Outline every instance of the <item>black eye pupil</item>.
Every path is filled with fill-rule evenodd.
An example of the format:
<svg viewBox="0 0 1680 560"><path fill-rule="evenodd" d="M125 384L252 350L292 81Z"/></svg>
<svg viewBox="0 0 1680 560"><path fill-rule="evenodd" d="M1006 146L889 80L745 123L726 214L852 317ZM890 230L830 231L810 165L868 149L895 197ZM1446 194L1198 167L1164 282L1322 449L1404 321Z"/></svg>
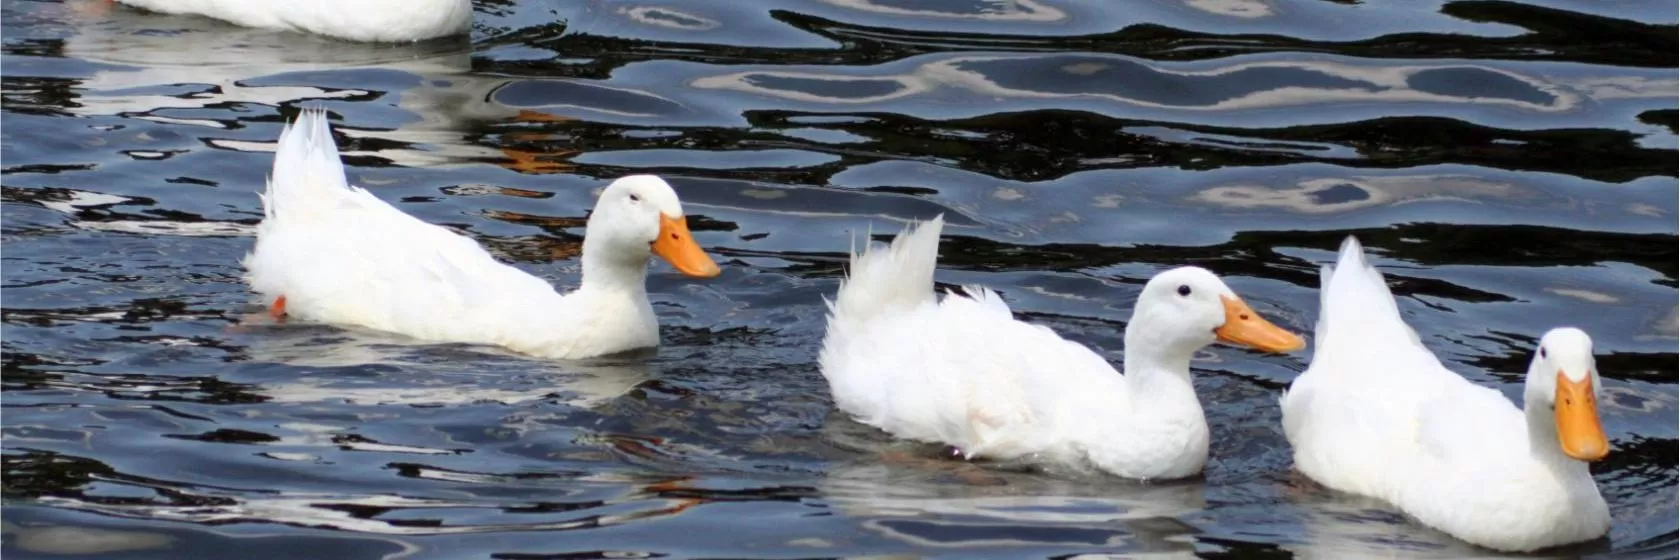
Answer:
<svg viewBox="0 0 1680 560"><path fill-rule="evenodd" d="M1540 351L1540 355L1543 359L1547 357L1547 353L1546 349L1542 348Z"/></svg>
<svg viewBox="0 0 1680 560"><path fill-rule="evenodd" d="M640 201L640 199L639 195L633 194L632 193L629 197L631 201Z"/></svg>
<svg viewBox="0 0 1680 560"><path fill-rule="evenodd" d="M1187 285L1180 285L1177 290L1178 294L1182 296L1190 296L1192 289Z"/></svg>

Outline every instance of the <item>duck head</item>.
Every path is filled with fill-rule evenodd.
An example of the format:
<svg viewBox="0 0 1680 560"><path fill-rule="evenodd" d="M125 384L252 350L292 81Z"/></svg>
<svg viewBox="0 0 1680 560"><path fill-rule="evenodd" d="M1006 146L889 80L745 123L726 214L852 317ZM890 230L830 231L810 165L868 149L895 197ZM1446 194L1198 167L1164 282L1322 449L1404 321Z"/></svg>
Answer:
<svg viewBox="0 0 1680 560"><path fill-rule="evenodd" d="M1525 406L1547 405L1556 428L1558 442L1564 454L1576 460L1596 461L1609 454L1609 443L1599 419L1596 405L1600 389L1600 380L1593 355L1592 340L1583 330L1570 327L1552 329L1543 336L1529 368L1525 384Z"/></svg>
<svg viewBox="0 0 1680 560"><path fill-rule="evenodd" d="M695 241L688 227L681 204L675 192L664 180L652 175L632 175L617 179L603 190L587 222L585 238L586 258L599 258L609 262L643 266L651 256L659 256L681 273L691 277L708 278L718 276L720 269Z"/></svg>
<svg viewBox="0 0 1680 560"><path fill-rule="evenodd" d="M1132 330L1149 330L1147 343L1182 353L1186 358L1197 350L1216 341L1221 341L1276 353L1292 352L1306 346L1302 338L1271 323L1257 314L1215 274L1200 267L1180 267L1158 274L1149 281L1138 298L1132 321L1128 328L1128 353L1132 347Z"/></svg>

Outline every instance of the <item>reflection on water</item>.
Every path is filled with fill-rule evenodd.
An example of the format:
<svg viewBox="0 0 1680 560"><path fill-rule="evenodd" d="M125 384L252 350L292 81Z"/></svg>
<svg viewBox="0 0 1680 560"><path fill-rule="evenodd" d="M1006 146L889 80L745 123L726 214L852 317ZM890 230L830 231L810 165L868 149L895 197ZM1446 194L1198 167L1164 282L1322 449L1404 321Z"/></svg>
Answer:
<svg viewBox="0 0 1680 560"><path fill-rule="evenodd" d="M1254 61L1213 68L1206 63L1152 65L1127 58L1061 54L1024 56L940 58L896 76L856 77L782 71L750 72L704 78L695 82L698 87L735 90L804 101L842 103L878 103L917 95L941 88L961 88L982 96L1025 99L1094 98L1140 107L1226 111L1324 103L1431 103L1496 104L1534 111L1567 111L1578 105L1581 97L1555 86L1496 69L1464 66L1370 66L1336 62L1272 61L1260 56ZM1664 97L1677 81L1654 78L1621 91L1619 96Z"/></svg>
<svg viewBox="0 0 1680 560"><path fill-rule="evenodd" d="M1330 493L1293 473L1277 419L1276 394L1310 359L1215 347L1197 358L1195 380L1212 425L1212 459L1202 480L1144 486L1097 475L952 460L942 448L896 441L834 413L814 358L848 244L897 231L906 220L947 216L939 282L994 285L1018 312L1116 359L1131 301L1150 274L1184 263L1210 267L1286 329L1311 331L1319 272L1345 234L1358 234L1388 275L1407 320L1450 367L1514 397L1536 334L1567 321L1594 333L1605 383L1603 415L1615 452L1593 469L1616 517L1610 536L1550 556L1671 557L1676 541L1676 175L1676 10L1673 3L1448 2L1435 4L1187 0L1110 6L1062 1L821 0L754 3L595 0L573 3L478 0L473 39L370 46L113 8L101 1L4 0L3 152L3 371L4 553L155 557L273 556L569 558L601 557L1114 556L1480 557L1484 553L1414 524L1382 504ZM721 277L695 284L656 264L648 281L666 345L655 352L576 363L545 363L483 347L423 344L381 333L262 321L240 279L270 158L281 124L306 103L328 108L352 179L407 212L478 239L494 254L563 287L574 285L586 213L607 178L660 172L682 193L697 240L720 257Z"/></svg>
<svg viewBox="0 0 1680 560"><path fill-rule="evenodd" d="M621 396L653 376L654 367L632 355L568 363L532 364L518 356L488 347L441 347L386 333L307 327L268 326L248 327L241 339L244 357L255 362L280 363L316 372L265 386L271 401L294 403L342 402L362 406L394 405L431 406L484 402L508 405L535 400L586 408ZM338 373L378 371L380 375L334 375ZM462 371L458 363L473 363L473 371ZM512 375L502 368L517 369ZM496 375L494 382L482 378ZM253 315L248 321L261 321Z"/></svg>
<svg viewBox="0 0 1680 560"><path fill-rule="evenodd" d="M78 85L85 92L74 112L85 115L144 114L170 109L202 108L232 103L278 104L301 99L348 99L367 93L354 86L342 89L331 84L289 87L246 83L277 74L351 68L371 68L422 75L467 71L470 66L470 46L463 40L447 40L408 45L370 45L274 31L236 27L210 19L149 13L128 8L68 17L72 30L61 40L60 55L90 63L93 70ZM69 10L95 2L73 1L65 4L42 6L42 12L50 13L54 8ZM215 126L215 121L194 119L193 123Z"/></svg>
<svg viewBox="0 0 1680 560"><path fill-rule="evenodd" d="M829 505L849 515L875 519L864 527L881 535L919 546L952 547L1098 546L1127 553L1188 552L1196 528L1177 520L1206 507L1201 483L1134 485L1085 473L1048 477L1040 473L986 469L967 463L895 451L865 456L864 461L831 465L820 488Z"/></svg>

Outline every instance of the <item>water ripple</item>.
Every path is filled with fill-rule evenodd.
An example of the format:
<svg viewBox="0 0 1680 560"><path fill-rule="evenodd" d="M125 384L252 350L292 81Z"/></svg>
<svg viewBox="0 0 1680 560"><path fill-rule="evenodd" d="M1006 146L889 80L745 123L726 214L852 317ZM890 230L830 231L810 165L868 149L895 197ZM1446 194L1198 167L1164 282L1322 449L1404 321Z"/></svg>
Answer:
<svg viewBox="0 0 1680 560"><path fill-rule="evenodd" d="M1555 554L1669 558L1676 542L1677 203L1680 139L1675 4L1643 0L1600 5L1541 0L1408 3L1181 0L1113 6L1065 1L788 0L771 3L605 0L565 3L477 0L473 37L406 45L362 45L143 12L96 0L2 2L0 218L4 296L0 369L5 553L153 556L583 558L623 557L1140 556L1470 557L1486 554L1415 524L1383 503L1331 493L1292 471L1275 399L1311 355L1261 356L1218 345L1197 354L1194 377L1213 431L1210 466L1198 480L1146 485L1036 464L957 461L942 447L893 440L834 411L816 363L826 308L854 243L884 240L910 220L946 216L939 283L993 285L1023 319L1047 325L1118 363L1133 300L1150 274L1187 263L1212 269L1280 326L1309 333L1318 307L1318 272L1345 235L1356 233L1388 276L1401 312L1448 367L1515 398L1538 332L1566 321L1593 332L1605 385L1601 412L1615 451L1592 470L1615 515L1610 537ZM605 180L631 173L659 172L680 191L694 236L724 267L719 278L695 283L656 263L647 282L665 341L660 350L577 363L549 363L482 346L425 344L388 334L267 320L240 278L279 128L306 104L327 108L352 181L406 212L474 238L503 260L567 288L577 283L583 226Z"/></svg>

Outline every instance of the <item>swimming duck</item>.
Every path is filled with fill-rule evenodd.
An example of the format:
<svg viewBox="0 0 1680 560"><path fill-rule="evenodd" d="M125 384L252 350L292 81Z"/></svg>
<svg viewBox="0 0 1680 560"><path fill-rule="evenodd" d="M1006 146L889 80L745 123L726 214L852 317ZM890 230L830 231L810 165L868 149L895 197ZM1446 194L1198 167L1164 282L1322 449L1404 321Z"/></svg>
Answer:
<svg viewBox="0 0 1680 560"><path fill-rule="evenodd" d="M888 247L875 247L850 256L850 273L829 305L826 334L819 360L837 407L862 422L901 438L955 446L967 458L1022 459L1088 467L1133 479L1173 479L1199 474L1207 460L1208 425L1190 379L1189 362L1196 351L1218 340L1278 353L1305 347L1301 338L1262 319L1213 273L1198 267L1182 267L1159 273L1144 286L1125 332L1124 376L1090 348L1064 339L1047 327L1018 321L996 291L970 286L937 298L932 285L943 216L902 231Z"/></svg>
<svg viewBox="0 0 1680 560"><path fill-rule="evenodd" d="M434 341L491 344L542 357L574 359L658 346L657 321L644 288L646 270L652 256L659 256L685 275L703 278L719 275L719 268L694 241L677 194L664 180L647 174L619 178L604 189L588 219L581 255L582 279L577 290L562 295L542 279L496 260L474 240L404 213L365 190L348 185L324 111L309 109L282 131L267 191L261 196L265 215L257 230L256 246L244 261L247 282L268 304L271 315L325 323L360 326Z"/></svg>
<svg viewBox="0 0 1680 560"><path fill-rule="evenodd" d="M468 33L473 13L471 0L295 0L284 2L277 0L113 0L119 3L161 13L204 16L248 27L297 31L362 42L407 42Z"/></svg>
<svg viewBox="0 0 1680 560"><path fill-rule="evenodd" d="M1342 245L1336 265L1322 270L1320 314L1312 363L1281 397L1283 425L1298 470L1331 489L1383 499L1429 526L1473 544L1502 551L1526 551L1592 539L1607 533L1610 522L1608 507L1589 472L1587 463L1607 456L1610 446L1598 419L1596 403L1601 385L1589 335L1576 328L1558 328L1545 333L1527 371L1521 410L1495 389L1478 386L1444 367L1403 321L1381 273L1366 262L1360 242L1350 236Z"/></svg>

